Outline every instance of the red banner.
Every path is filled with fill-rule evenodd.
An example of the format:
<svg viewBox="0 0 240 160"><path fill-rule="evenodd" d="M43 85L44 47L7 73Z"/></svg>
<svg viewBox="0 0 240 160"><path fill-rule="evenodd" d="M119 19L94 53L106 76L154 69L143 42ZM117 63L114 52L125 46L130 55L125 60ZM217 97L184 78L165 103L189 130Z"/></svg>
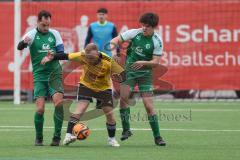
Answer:
<svg viewBox="0 0 240 160"><path fill-rule="evenodd" d="M52 27L59 30L63 38L66 52L76 51L82 48L86 34L87 28L90 23L96 20L96 10L101 7L106 7L109 11L108 19L117 25L118 32L122 32L128 29L140 27L138 21L139 15L149 11L157 13L160 17L160 23L156 30L162 35L164 46L164 54L161 63L168 68L168 72L164 76L160 78L169 82L177 89L240 89L240 66L239 44L240 38L240 2L203 1L203 2L190 1L176 2L167 1L161 2L124 2L119 1L115 2L26 2L22 3L22 34L31 29L36 27L36 16L39 11L43 9L48 10L52 13ZM13 21L13 3L2 3L0 5L0 23L5 25L0 26L0 53L2 54L0 72L1 77L0 82L0 89L13 89L13 38L14 34L13 29L14 26ZM30 59L28 50L21 52L21 89L32 89L32 80Z"/></svg>

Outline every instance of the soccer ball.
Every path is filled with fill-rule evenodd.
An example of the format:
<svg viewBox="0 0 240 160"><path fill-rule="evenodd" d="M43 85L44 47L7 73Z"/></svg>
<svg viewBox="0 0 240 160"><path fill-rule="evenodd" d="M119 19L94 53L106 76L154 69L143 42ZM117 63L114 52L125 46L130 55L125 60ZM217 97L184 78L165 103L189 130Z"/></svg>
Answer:
<svg viewBox="0 0 240 160"><path fill-rule="evenodd" d="M89 129L85 124L81 123L78 123L74 126L73 131L73 135L74 135L76 136L78 140L83 140L87 138L90 134L90 130Z"/></svg>

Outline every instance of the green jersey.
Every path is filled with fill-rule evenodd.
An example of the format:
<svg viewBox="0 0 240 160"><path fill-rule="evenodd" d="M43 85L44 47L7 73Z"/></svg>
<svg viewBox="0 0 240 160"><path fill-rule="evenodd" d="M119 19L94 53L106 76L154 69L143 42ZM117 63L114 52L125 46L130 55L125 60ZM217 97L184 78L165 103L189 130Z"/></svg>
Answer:
<svg viewBox="0 0 240 160"><path fill-rule="evenodd" d="M126 62L125 66L127 71L131 70L130 67L134 62L139 61L151 61L154 55L155 56L161 56L162 54L163 45L161 37L155 32L154 33L152 36L144 36L143 34L143 30L141 29L132 29L125 32L120 35L123 41L130 41L130 43L127 49L127 53ZM148 69L144 71L151 71L151 69ZM140 72L142 71L137 71Z"/></svg>
<svg viewBox="0 0 240 160"><path fill-rule="evenodd" d="M48 81L51 74L58 75L62 73L62 70L59 61L53 61L49 62L44 65L41 65L41 60L47 55L49 50L51 50L55 53L60 52L64 52L63 42L59 32L53 29L49 29L49 33L42 33L37 30L38 29L33 29L24 35L23 39L28 36L31 40L28 45L30 50L31 59L33 68L33 72L34 82L37 81Z"/></svg>

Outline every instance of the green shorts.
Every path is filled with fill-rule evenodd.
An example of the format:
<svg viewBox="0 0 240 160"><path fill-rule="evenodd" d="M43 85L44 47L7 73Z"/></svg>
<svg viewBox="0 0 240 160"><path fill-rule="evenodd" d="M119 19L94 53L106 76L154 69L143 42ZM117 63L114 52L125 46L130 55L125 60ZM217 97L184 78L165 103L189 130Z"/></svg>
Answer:
<svg viewBox="0 0 240 160"><path fill-rule="evenodd" d="M152 73L153 72L127 72L126 77L126 81L125 81L121 84L124 84L130 86L131 90L132 91L133 91L135 86L138 86L140 92L152 92L153 90Z"/></svg>
<svg viewBox="0 0 240 160"><path fill-rule="evenodd" d="M62 84L62 79L58 78L59 79L55 79L50 81L35 81L34 84L34 99L41 97L47 97L48 95L52 96L57 92L64 93L64 92Z"/></svg>

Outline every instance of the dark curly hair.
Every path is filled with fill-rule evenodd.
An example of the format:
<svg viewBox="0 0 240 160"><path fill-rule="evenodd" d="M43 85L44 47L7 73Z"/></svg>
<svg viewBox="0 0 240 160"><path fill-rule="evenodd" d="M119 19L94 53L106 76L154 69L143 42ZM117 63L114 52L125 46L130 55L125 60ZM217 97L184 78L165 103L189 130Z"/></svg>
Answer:
<svg viewBox="0 0 240 160"><path fill-rule="evenodd" d="M159 16L157 14L149 12L150 13L146 13L142 15L141 16L139 20L140 23L150 25L148 26L156 27L158 24L159 20Z"/></svg>
<svg viewBox="0 0 240 160"><path fill-rule="evenodd" d="M51 13L45 10L43 10L39 12L38 15L38 21L41 21L42 19L42 17L49 18L47 17L51 18Z"/></svg>

